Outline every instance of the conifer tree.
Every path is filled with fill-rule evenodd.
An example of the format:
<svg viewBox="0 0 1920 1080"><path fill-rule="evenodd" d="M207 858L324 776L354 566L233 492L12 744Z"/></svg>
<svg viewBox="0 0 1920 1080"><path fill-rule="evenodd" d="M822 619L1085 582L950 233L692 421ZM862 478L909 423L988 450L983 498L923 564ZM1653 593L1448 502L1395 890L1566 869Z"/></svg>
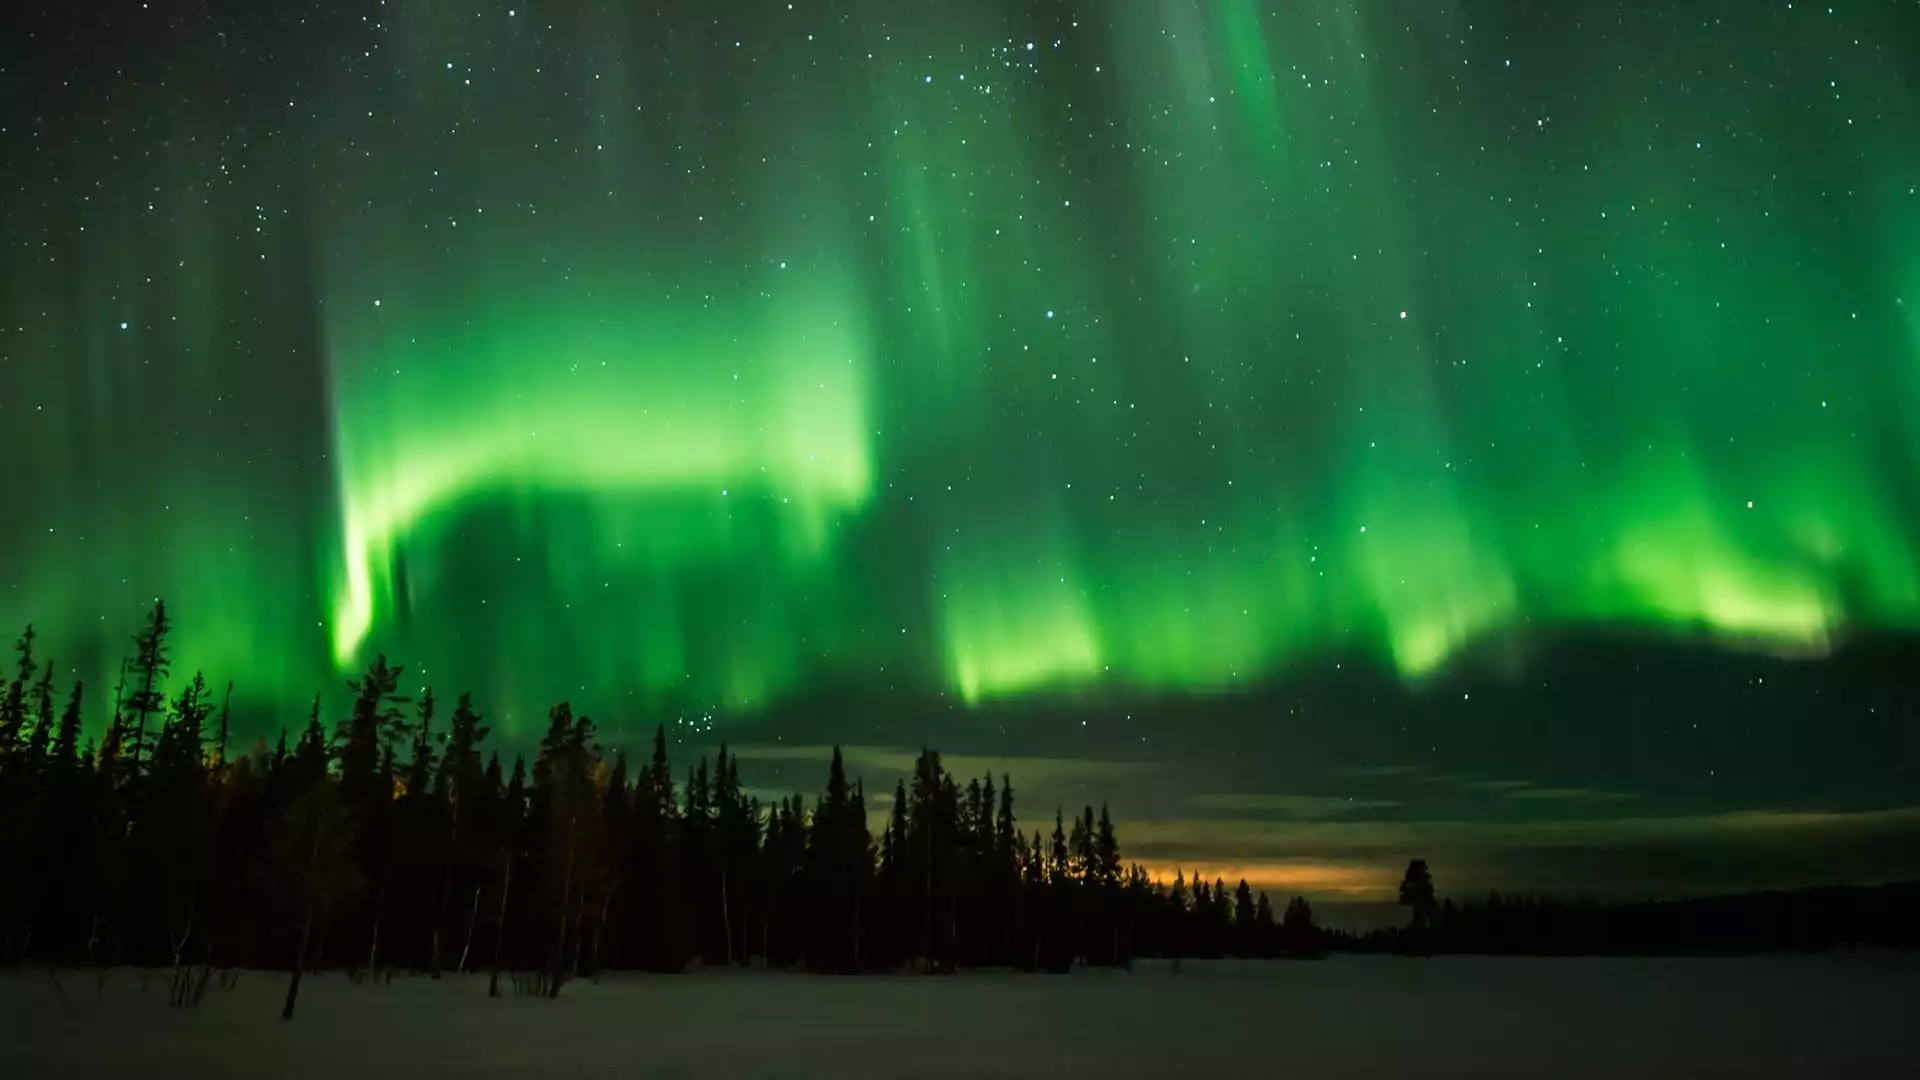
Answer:
<svg viewBox="0 0 1920 1080"><path fill-rule="evenodd" d="M394 792L393 744L404 724L403 706L410 700L398 690L404 668L390 665L384 654L378 655L361 677L348 681L355 698L349 716L337 725L336 740L340 792L355 823L369 907L361 921L367 949L365 969L370 976L379 973L381 940L394 853L392 807Z"/></svg>
<svg viewBox="0 0 1920 1080"><path fill-rule="evenodd" d="M575 718L568 703L562 701L549 711L549 729L534 768L533 827L538 830L540 878L547 892L551 944L544 957L545 995L555 999L577 959L589 888L589 869L599 861L599 804L593 784L595 760L592 746L593 724L586 716Z"/></svg>
<svg viewBox="0 0 1920 1080"><path fill-rule="evenodd" d="M164 683L170 672L170 659L168 637L172 627L164 601L156 600L146 625L134 639L135 653L132 664L138 687L128 699L127 707L134 721L127 748L133 773L139 773L149 752L147 727L151 717L165 708Z"/></svg>
<svg viewBox="0 0 1920 1080"><path fill-rule="evenodd" d="M23 749L21 768L35 790L40 789L45 779L46 761L56 720L54 709L53 663L49 661L45 664L40 678L34 688L34 718L31 733L26 736Z"/></svg>
<svg viewBox="0 0 1920 1080"><path fill-rule="evenodd" d="M17 675L7 686L4 697L0 702L0 775L10 774L16 761L17 749L27 724L28 712L27 696L32 683L34 670L33 643L36 635L30 623L15 644L14 648L17 655Z"/></svg>
<svg viewBox="0 0 1920 1080"><path fill-rule="evenodd" d="M1163 933L1167 953L1177 961L1185 957L1190 948L1191 899L1183 870L1176 870L1176 876L1167 897L1166 906L1166 923Z"/></svg>
<svg viewBox="0 0 1920 1080"><path fill-rule="evenodd" d="M1263 956L1271 956L1276 946L1277 933L1273 908L1266 893L1262 890L1257 897L1255 916L1255 932L1257 944L1257 954Z"/></svg>
<svg viewBox="0 0 1920 1080"><path fill-rule="evenodd" d="M293 782L291 786L295 795L326 779L329 755L327 739L320 720L321 697L317 692L312 703L309 718L292 758Z"/></svg>
<svg viewBox="0 0 1920 1080"><path fill-rule="evenodd" d="M50 773L56 786L73 780L86 765L79 752L79 741L82 725L83 684L75 681L60 719L57 732L50 753Z"/></svg>
<svg viewBox="0 0 1920 1080"><path fill-rule="evenodd" d="M1234 951L1236 955L1245 958L1257 955L1255 918L1256 910L1253 892L1243 877L1234 893L1233 922Z"/></svg>
<svg viewBox="0 0 1920 1080"><path fill-rule="evenodd" d="M1281 933L1284 938L1287 954L1297 956L1317 956L1321 950L1320 935L1311 906L1304 897L1296 896L1289 903L1284 915Z"/></svg>
<svg viewBox="0 0 1920 1080"><path fill-rule="evenodd" d="M1410 929L1417 932L1425 929L1434 908L1434 884L1425 859L1413 859L1409 864L1399 888L1399 903L1410 909Z"/></svg>

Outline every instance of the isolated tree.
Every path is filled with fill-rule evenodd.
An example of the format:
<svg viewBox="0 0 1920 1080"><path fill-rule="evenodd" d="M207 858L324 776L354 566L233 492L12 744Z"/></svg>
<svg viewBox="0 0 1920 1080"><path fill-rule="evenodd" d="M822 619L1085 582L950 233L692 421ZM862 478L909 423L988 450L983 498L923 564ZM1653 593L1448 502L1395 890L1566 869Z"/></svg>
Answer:
<svg viewBox="0 0 1920 1080"><path fill-rule="evenodd" d="M1413 859L1409 864L1399 888L1399 904L1410 909L1410 920L1409 929L1417 933L1424 930L1428 926L1435 904L1434 885L1426 861L1422 859Z"/></svg>
<svg viewBox="0 0 1920 1080"><path fill-rule="evenodd" d="M1296 896L1289 903L1283 916L1282 929L1286 950L1291 956L1317 956L1321 950L1320 933L1310 904L1304 897Z"/></svg>

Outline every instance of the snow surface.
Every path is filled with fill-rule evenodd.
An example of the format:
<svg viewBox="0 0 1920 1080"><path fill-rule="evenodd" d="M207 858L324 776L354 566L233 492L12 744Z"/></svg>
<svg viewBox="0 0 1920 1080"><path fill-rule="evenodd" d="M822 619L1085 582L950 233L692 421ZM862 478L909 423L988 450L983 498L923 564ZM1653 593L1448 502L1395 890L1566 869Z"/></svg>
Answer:
<svg viewBox="0 0 1920 1080"><path fill-rule="evenodd" d="M336 972L305 980L295 1021L278 1019L286 976L252 971L193 1011L169 1009L161 975L142 994L136 972L117 973L97 999L92 973L66 972L59 997L47 972L22 971L0 978L0 1077L82 1076L254 1077L487 1076L539 1078L618 1073L651 1077L978 1076L1571 1077L1713 1076L1843 1078L1920 1076L1920 954L1857 953L1723 959L1605 959L1336 957L1322 962L1186 963L1178 975L1162 964L1061 976L998 974L838 978L759 973L613 977L569 984L559 1000L485 997L485 978L397 978L388 986L356 986Z"/></svg>

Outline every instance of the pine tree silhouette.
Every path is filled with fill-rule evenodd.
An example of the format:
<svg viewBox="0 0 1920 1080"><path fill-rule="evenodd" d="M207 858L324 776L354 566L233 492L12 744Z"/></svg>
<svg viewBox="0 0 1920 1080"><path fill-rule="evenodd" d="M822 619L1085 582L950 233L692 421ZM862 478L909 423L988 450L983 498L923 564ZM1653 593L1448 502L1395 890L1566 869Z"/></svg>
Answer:
<svg viewBox="0 0 1920 1080"><path fill-rule="evenodd" d="M169 645L167 639L172 627L163 601L156 600L146 625L134 639L135 653L132 664L138 687L126 702L134 721L128 749L133 773L138 774L143 767L148 751L148 721L164 708L164 683L170 672Z"/></svg>
<svg viewBox="0 0 1920 1080"><path fill-rule="evenodd" d="M463 694L443 726L431 687L414 700L400 690L405 670L379 655L348 683L349 707L330 729L316 693L301 724L236 753L234 683L215 692L200 672L169 687L171 614L157 601L134 640L99 746L83 745L86 695L76 683L57 717L52 672L28 630L16 645L16 674L0 694L0 803L9 864L30 869L1 883L9 954L106 967L123 962L171 968L170 1001L197 1005L220 965L267 965L295 972L283 1012L293 1015L306 972L345 965L358 978L488 968L489 994L500 995L505 972L516 990L556 996L568 981L613 965L677 972L692 958L849 972L906 965L938 973L991 964L1064 970L1077 963L1127 963L1139 947L1165 948L1166 900L1140 867L1125 868L1109 808L1088 806L1070 823L1057 811L1052 840L1020 830L1011 776L956 780L929 747L899 781L878 843L869 831L865 787L836 748L816 806L796 794L764 806L742 786L742 760L727 748L688 769L684 799L676 789L663 726L643 767L600 744L592 721L557 703L537 755L504 770L472 697ZM1211 902L1192 916L1197 927L1216 914Z"/></svg>
<svg viewBox="0 0 1920 1080"><path fill-rule="evenodd" d="M1320 955L1323 949L1320 931L1310 904L1304 897L1295 896L1289 903L1284 915L1282 929L1286 953L1298 957L1310 957Z"/></svg>

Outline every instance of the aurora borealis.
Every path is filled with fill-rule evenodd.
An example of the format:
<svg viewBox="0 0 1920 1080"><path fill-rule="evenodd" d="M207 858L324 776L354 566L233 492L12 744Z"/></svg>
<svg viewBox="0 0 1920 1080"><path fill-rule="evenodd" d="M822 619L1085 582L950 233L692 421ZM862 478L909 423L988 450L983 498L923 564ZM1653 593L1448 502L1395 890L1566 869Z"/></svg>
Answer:
<svg viewBox="0 0 1920 1080"><path fill-rule="evenodd" d="M289 709L383 650L438 686L470 689L526 740L546 702L570 695L615 729L698 713L774 738L777 714L827 687L878 687L973 711L1090 701L1120 709L1235 697L1358 659L1416 699L1467 653L1550 634L1623 631L1813 662L1854 636L1920 628L1920 7L1902 1L1625 3L887 0L667 3L364 0L321 7L221 2L84 4L31 15L6 63L0 141L0 443L7 449L0 622L34 622L77 677L104 682L147 602L164 595L179 617L178 662L220 676L261 716Z"/></svg>

